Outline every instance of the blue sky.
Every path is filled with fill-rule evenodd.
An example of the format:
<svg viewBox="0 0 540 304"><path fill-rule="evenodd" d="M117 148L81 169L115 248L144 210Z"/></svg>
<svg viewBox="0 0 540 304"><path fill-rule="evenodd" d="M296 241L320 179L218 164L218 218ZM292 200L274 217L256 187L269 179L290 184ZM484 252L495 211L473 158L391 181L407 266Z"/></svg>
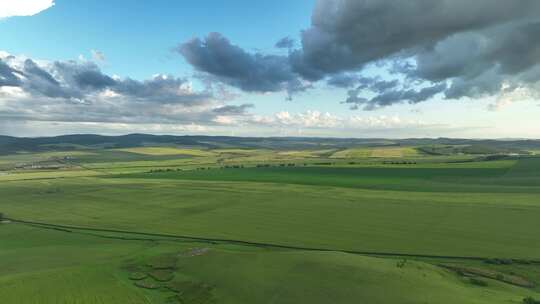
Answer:
<svg viewBox="0 0 540 304"><path fill-rule="evenodd" d="M5 62L7 74L0 77L0 134L34 136L79 133L121 134L134 132L192 134L388 137L540 137L538 95L538 53L528 52L537 48L536 39L529 39L520 50L502 37L515 37L514 31L535 31L540 8L531 1L507 7L503 4L488 12L471 7L465 0L423 12L433 31L426 31L418 22L422 1L413 0L405 7L392 0L382 0L378 3L348 0L232 1L25 0L18 3L0 3L12 15L0 16L0 63ZM444 17L446 12L480 21L476 24ZM285 37L295 42L284 49L276 47L276 42ZM15 83L1 82L11 76L21 78ZM80 80L91 73L92 78Z"/></svg>
<svg viewBox="0 0 540 304"><path fill-rule="evenodd" d="M106 72L143 79L157 73L189 74L190 70L183 60L171 51L177 44L197 36L205 35L210 32L218 31L244 47L251 49L273 50L274 42L288 35L298 35L299 31L309 25L310 12L315 1L300 0L289 3L277 3L273 1L262 1L254 6L252 1L213 1L209 0L195 1L172 1L168 0L146 1L117 0L113 1L78 0L55 0L55 6L32 17L18 17L3 21L0 27L3 48L15 54L25 54L32 57L53 60L75 59L81 54L87 55L93 49L102 51L107 56L107 65L103 68Z"/></svg>

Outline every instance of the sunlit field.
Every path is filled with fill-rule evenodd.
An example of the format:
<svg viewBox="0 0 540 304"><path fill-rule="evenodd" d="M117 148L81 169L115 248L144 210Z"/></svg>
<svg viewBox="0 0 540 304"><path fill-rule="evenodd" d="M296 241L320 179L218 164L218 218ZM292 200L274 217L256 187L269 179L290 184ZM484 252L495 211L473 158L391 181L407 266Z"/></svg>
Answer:
<svg viewBox="0 0 540 304"><path fill-rule="evenodd" d="M181 303L298 302L327 303L332 299L358 299L365 302L386 303L394 301L441 303L518 303L527 296L538 294L537 284L540 280L540 244L537 233L539 226L540 159L532 157L490 159L476 155L430 155L415 147L330 149L326 150L208 149L165 147L143 147L124 149L99 149L6 155L1 157L3 167L0 188L4 220L0 227L3 243L0 252L0 294L11 303L46 303L60 298L75 303ZM382 291L389 289L400 291L390 294Z"/></svg>

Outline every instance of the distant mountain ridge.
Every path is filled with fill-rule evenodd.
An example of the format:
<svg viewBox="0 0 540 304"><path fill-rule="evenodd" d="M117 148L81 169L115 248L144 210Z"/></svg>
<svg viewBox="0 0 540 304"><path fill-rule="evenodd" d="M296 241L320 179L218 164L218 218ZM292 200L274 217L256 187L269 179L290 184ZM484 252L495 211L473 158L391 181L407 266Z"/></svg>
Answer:
<svg viewBox="0 0 540 304"><path fill-rule="evenodd" d="M488 140L441 138L434 139L426 138L396 139L372 138L334 138L290 137L240 137L218 136L193 136L185 135L181 136L167 135L132 134L117 136L108 136L92 134L75 134L50 137L38 137L34 138L22 137L0 136L0 154L7 154L25 152L38 152L66 150L115 148L125 148L147 146L183 146L207 148L245 148L296 149L320 149L345 148L363 146L402 146L447 145L467 145L484 146L510 150L540 149L540 140L513 140L509 139L499 140Z"/></svg>

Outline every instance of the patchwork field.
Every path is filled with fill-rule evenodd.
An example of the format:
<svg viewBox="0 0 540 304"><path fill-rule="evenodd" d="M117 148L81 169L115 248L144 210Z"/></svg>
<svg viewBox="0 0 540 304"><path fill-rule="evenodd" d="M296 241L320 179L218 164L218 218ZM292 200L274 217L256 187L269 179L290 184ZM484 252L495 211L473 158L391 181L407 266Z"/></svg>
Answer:
<svg viewBox="0 0 540 304"><path fill-rule="evenodd" d="M120 149L118 151L140 154L145 155L157 156L172 155L176 155L199 156L213 156L216 154L211 152L198 149L185 149L169 147L140 147L136 148L132 148Z"/></svg>
<svg viewBox="0 0 540 304"><path fill-rule="evenodd" d="M525 297L540 298L540 243L538 239L540 211L540 158L526 157L489 160L460 157L423 155L414 148L371 148L353 157L335 155L348 150L194 149L142 147L126 149L104 149L4 156L0 178L0 211L5 219L0 225L0 298L7 303L373 303L521 303ZM59 166L54 170L39 168L54 161Z"/></svg>
<svg viewBox="0 0 540 304"><path fill-rule="evenodd" d="M363 158L367 157L380 158L392 158L415 157L421 154L413 147L379 147L371 148L355 148L343 150L337 152L332 154L332 158Z"/></svg>

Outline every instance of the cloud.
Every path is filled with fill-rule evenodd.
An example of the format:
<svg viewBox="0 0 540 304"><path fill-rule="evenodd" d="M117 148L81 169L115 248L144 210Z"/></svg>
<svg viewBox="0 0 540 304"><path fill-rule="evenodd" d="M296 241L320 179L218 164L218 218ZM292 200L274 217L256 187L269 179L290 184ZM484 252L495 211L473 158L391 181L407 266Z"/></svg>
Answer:
<svg viewBox="0 0 540 304"><path fill-rule="evenodd" d="M21 74L20 72L14 69L1 59L0 60L0 87L5 86L15 87L20 85L21 81L19 77Z"/></svg>
<svg viewBox="0 0 540 304"><path fill-rule="evenodd" d="M170 75L165 75L159 74L148 80L140 81L127 78L123 80L117 80L114 85L110 88L113 92L142 101L147 101L155 103L168 104L182 104L186 106L196 106L202 104L214 98L213 92L207 91L202 91L198 92L194 91L188 79L175 77Z"/></svg>
<svg viewBox="0 0 540 304"><path fill-rule="evenodd" d="M146 123L177 124L219 124L215 117L244 116L254 106L246 104L237 106L227 104L219 96L223 95L222 91L215 92L211 89L195 90L188 79L159 74L145 80L139 80L110 76L102 72L95 63L88 61L56 61L52 62L1 53L0 58L0 120L101 123L142 124Z"/></svg>
<svg viewBox="0 0 540 304"><path fill-rule="evenodd" d="M355 74L347 73L338 73L340 74L331 75L327 81L328 85L340 88L349 88L354 86L360 82L363 78L360 76Z"/></svg>
<svg viewBox="0 0 540 304"><path fill-rule="evenodd" d="M416 104L431 99L436 95L443 92L447 87L446 83L437 84L417 90L411 89L391 88L395 86L393 82L376 82L371 88L379 91L379 94L372 98L359 97L360 89L350 90L348 93L348 97L343 103L350 104L352 109L357 109L362 105L364 110L372 110L398 103L406 102L410 104ZM377 89L376 84L387 85Z"/></svg>
<svg viewBox="0 0 540 304"><path fill-rule="evenodd" d="M369 130L379 130L412 129L431 128L437 126L420 120L403 119L398 116L389 116L385 115L373 116L362 116L358 115L346 116L335 115L328 112L324 112L309 110L301 113L291 113L287 111L278 112L271 116L254 116L251 122L256 124L268 126L276 128L292 128L315 129L326 129L354 131Z"/></svg>
<svg viewBox="0 0 540 304"><path fill-rule="evenodd" d="M65 135L67 129L72 134L91 134L114 135L122 135L134 133L173 134L199 134L203 135L213 131L213 127L204 126L192 123L188 124L147 124L143 123L137 124L122 123L84 122L28 121L6 121L0 120L0 134L12 134L16 136L32 137L45 136Z"/></svg>
<svg viewBox="0 0 540 304"><path fill-rule="evenodd" d="M358 68L367 63L387 58L398 53L431 46L437 42L459 33L481 30L488 27L538 16L540 2L533 0L518 0L519 3L506 1L478 0L473 2L466 0L415 0L405 1L383 0L319 0L313 13L311 27L302 32L302 48L296 62L299 66L306 65L325 74Z"/></svg>
<svg viewBox="0 0 540 304"><path fill-rule="evenodd" d="M91 50L90 52L93 60L97 62L104 62L106 61L106 57L105 57L104 53L98 50Z"/></svg>
<svg viewBox="0 0 540 304"><path fill-rule="evenodd" d="M104 74L95 63L88 61L57 61L40 65L31 59L26 59L9 56L6 60L0 60L0 80L3 86L16 86L33 96L42 97L72 99L90 99L106 91L121 96L128 97L133 100L166 104L196 105L212 98L211 92L194 92L189 81L184 78L177 78L173 76L159 74L149 79L142 81L127 78L121 79Z"/></svg>
<svg viewBox="0 0 540 304"><path fill-rule="evenodd" d="M289 37L285 37L276 42L275 47L278 48L282 48L289 49L293 48L296 42L295 41L295 40Z"/></svg>
<svg viewBox="0 0 540 304"><path fill-rule="evenodd" d="M245 113L248 109L254 108L254 104L243 104L241 105L229 105L217 108L216 108L212 111L221 115L241 115Z"/></svg>
<svg viewBox="0 0 540 304"><path fill-rule="evenodd" d="M184 44L181 53L197 70L214 76L217 80L249 92L273 92L287 89L290 83L311 84L323 80L330 86L349 89L349 98L346 103L363 105L363 109L373 109L404 102L417 103L438 96L448 99L495 97L514 89L523 88L539 92L540 88L540 1L534 0L501 1L485 0L412 0L406 1L384 0L318 0L312 14L311 26L301 32L301 45L295 49L292 38L284 38L275 46L289 49L288 55L268 55L248 52L232 44L220 34L210 34L204 41L196 39ZM383 85L377 77L372 77L374 70L386 77L388 82L398 80L399 84L378 88L364 84L374 82ZM300 86L296 90L306 90L312 86Z"/></svg>
<svg viewBox="0 0 540 304"><path fill-rule="evenodd" d="M117 134L137 132L166 133L196 133L257 135L276 135L276 129L280 135L311 136L360 136L372 136L384 134L426 134L424 130L438 130L439 126L433 125L417 120L409 120L394 116L342 116L326 112L310 111L295 113L284 111L265 116L252 114L253 104L232 104L218 96L226 95L220 86L197 91L193 88L189 79L159 74L145 81L106 75L95 63L88 61L46 61L0 53L0 73L3 82L0 86L0 133L31 136L47 134L61 134L68 130L72 132ZM355 89L364 89L377 92L401 86L400 82L373 78L355 77Z"/></svg>
<svg viewBox="0 0 540 304"><path fill-rule="evenodd" d="M492 103L488 105L488 110L493 111L498 111L513 104L513 103L524 100L529 100L534 99L538 97L538 92L536 92L526 88L520 87L509 90L508 87L503 87L503 93L499 95L497 99Z"/></svg>
<svg viewBox="0 0 540 304"><path fill-rule="evenodd" d="M238 46L233 44L226 38L218 33L211 33L203 39L196 38L181 44L177 50L196 70L212 77L219 81L247 92L256 92L261 93L282 91L286 91L290 94L304 90L308 87L293 71L286 56L270 55L266 55L259 53L249 53Z"/></svg>
<svg viewBox="0 0 540 304"><path fill-rule="evenodd" d="M5 1L0 1L0 19L2 19L17 16L32 16L37 14L53 6L54 6L54 0L18 0L14 1L9 0Z"/></svg>

